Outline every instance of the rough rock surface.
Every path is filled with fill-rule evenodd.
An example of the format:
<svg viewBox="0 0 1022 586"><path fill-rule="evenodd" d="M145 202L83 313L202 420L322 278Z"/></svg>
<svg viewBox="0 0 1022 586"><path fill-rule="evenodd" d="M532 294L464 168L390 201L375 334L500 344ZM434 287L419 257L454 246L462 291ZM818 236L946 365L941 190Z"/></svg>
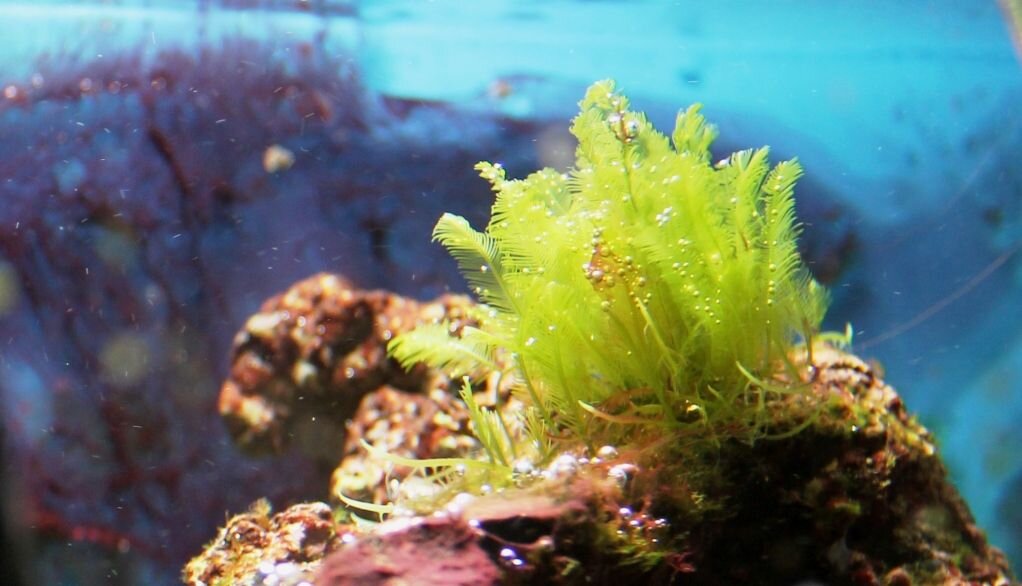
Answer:
<svg viewBox="0 0 1022 586"><path fill-rule="evenodd" d="M428 394L416 394L400 391L390 387L383 387L365 396L348 426L342 461L332 475L330 492L336 499L338 495L373 502L388 501L386 479L403 479L410 473L410 469L366 457L362 442L366 442L389 454L409 458L445 457L464 456L480 446L468 430L468 414L464 404L442 389L434 389Z"/></svg>
<svg viewBox="0 0 1022 586"><path fill-rule="evenodd" d="M649 444L564 453L548 465L523 473L517 487L479 495L458 494L430 516L399 515L372 527L336 525L333 530L344 537L328 540L306 564L303 578L317 584L609 584L630 583L711 585L744 583L775 584L818 583L833 585L1012 584L1014 579L1001 552L990 546L947 476L930 433L916 421L876 368L830 346L816 345L812 356L791 356L802 380L793 382L791 371L775 376L777 384L805 391L779 394L767 404L770 437L751 444L726 438L717 443L698 441L699 427L654 438ZM440 392L444 377L423 371L419 384L402 391L387 385L360 395L363 403L349 428L344 463L334 476L334 491L356 477L360 494L378 501L404 478L385 463L375 462L357 447L362 439L398 454L424 458L471 449L460 404ZM211 576L236 576L239 584L277 584L257 565L221 554L227 529L200 558ZM361 353L380 357L386 336L362 336ZM257 542L272 549L274 532L263 529ZM308 310L274 324L275 340L292 328L279 325ZM368 388L368 382L358 383L341 376L345 388ZM387 307L409 307L409 302L391 301ZM277 300L267 304L267 311L279 311ZM716 429L716 438L728 437L726 429ZM291 373L293 361L277 371ZM317 381L339 381L324 374ZM340 331L332 339L351 339ZM292 553L276 559L293 561Z"/></svg>
<svg viewBox="0 0 1022 586"><path fill-rule="evenodd" d="M335 548L338 541L338 530L330 507L322 503L309 503L297 505L270 517L269 504L260 500L250 511L231 518L203 553L190 561L183 571L183 580L189 584L228 584L259 583L281 585L287 583L296 584L309 577L326 552Z"/></svg>
<svg viewBox="0 0 1022 586"><path fill-rule="evenodd" d="M481 545L477 533L465 523L444 518L418 520L395 532L385 533L362 540L344 549L331 558L331 562L323 567L316 580L317 584L335 584L386 585L407 583L425 586L495 586L501 583L502 572Z"/></svg>
<svg viewBox="0 0 1022 586"><path fill-rule="evenodd" d="M432 303L421 303L383 291L361 291L339 276L321 273L296 283L285 292L266 301L259 312L252 316L235 338L230 373L220 392L219 409L238 445L253 453L279 452L296 437L329 460L335 461L343 443L345 423L353 416L364 395L385 385L420 394L435 375L422 368L407 372L386 354L386 344L392 337L421 323L449 320L455 325L466 323L470 301L464 296L443 296Z"/></svg>
<svg viewBox="0 0 1022 586"><path fill-rule="evenodd" d="M778 431L810 417L812 424L793 436L747 444L727 441L717 450L687 454L668 447L646 457L576 458L552 478L525 489L470 499L427 522L438 543L469 526L476 543L490 554L490 563L480 566L479 580L487 579L493 567L500 568L503 583L615 584L636 581L655 584L815 583L860 585L957 584L1012 584L1014 579L1001 552L989 545L956 490L949 483L930 434L911 417L895 391L884 383L875 369L853 356L822 346L816 348L809 394L789 396L772 404ZM371 545L343 546L326 558L317 584L386 583L381 572L415 583L417 565L403 553L424 538L424 521L397 519L381 525L366 538ZM367 546L374 552L370 561L360 557ZM360 568L360 573L340 572L340 568Z"/></svg>

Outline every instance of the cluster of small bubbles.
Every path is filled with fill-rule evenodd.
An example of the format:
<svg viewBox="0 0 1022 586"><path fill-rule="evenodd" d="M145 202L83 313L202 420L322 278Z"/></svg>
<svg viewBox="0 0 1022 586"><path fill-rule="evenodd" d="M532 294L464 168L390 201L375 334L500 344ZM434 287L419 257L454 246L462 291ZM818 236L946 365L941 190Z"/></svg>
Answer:
<svg viewBox="0 0 1022 586"><path fill-rule="evenodd" d="M577 473L579 466L579 462L576 456L569 454L562 454L553 461L543 473L544 478L551 479L559 479L571 476Z"/></svg>
<svg viewBox="0 0 1022 586"><path fill-rule="evenodd" d="M644 512L638 512L628 507L624 506L618 509L617 514L620 520L616 533L621 536L633 541L640 540L652 545L658 544L670 527L670 522L663 518L654 518Z"/></svg>
<svg viewBox="0 0 1022 586"><path fill-rule="evenodd" d="M519 568L523 566L525 562L520 558L515 550L509 547L503 547L499 553L499 557L502 562L514 568Z"/></svg>
<svg viewBox="0 0 1022 586"><path fill-rule="evenodd" d="M614 286L616 281L614 275L609 273L598 265L591 262L583 264L583 269L585 272L587 279L591 281L594 287L603 288L610 288ZM594 259L597 253L598 252L594 252Z"/></svg>
<svg viewBox="0 0 1022 586"><path fill-rule="evenodd" d="M625 489L635 476L639 469L636 465L629 463L623 463L612 466L607 473L608 478L614 481L621 489Z"/></svg>
<svg viewBox="0 0 1022 586"><path fill-rule="evenodd" d="M535 465L531 459L523 457L518 459L513 463L512 468L514 475L530 476L535 473Z"/></svg>
<svg viewBox="0 0 1022 586"><path fill-rule="evenodd" d="M663 226L670 220L673 215L673 206L667 206L659 213L655 216L655 220L658 226Z"/></svg>
<svg viewBox="0 0 1022 586"><path fill-rule="evenodd" d="M262 586L280 586L289 585L300 586L311 585L309 581L303 580L295 582L295 579L299 577L301 570L300 566L292 562L283 562L277 563L271 560L265 560L259 564L257 571L256 583Z"/></svg>

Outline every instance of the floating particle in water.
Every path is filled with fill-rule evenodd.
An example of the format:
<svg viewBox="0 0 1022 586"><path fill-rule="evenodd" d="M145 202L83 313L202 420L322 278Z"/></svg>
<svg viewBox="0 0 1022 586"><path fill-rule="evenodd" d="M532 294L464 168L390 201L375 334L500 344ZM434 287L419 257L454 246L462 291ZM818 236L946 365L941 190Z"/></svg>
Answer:
<svg viewBox="0 0 1022 586"><path fill-rule="evenodd" d="M262 161L264 170L268 173L275 173L288 170L292 167L295 161L294 153L281 145L273 144L264 151Z"/></svg>

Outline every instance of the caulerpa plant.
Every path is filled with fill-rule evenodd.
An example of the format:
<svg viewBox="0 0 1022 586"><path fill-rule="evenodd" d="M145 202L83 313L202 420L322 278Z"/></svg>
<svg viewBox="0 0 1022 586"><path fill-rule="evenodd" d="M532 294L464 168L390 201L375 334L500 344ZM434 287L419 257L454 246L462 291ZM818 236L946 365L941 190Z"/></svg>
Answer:
<svg viewBox="0 0 1022 586"><path fill-rule="evenodd" d="M455 337L446 323L424 326L396 338L389 349L405 365L423 361L457 376L477 369L497 369L496 352L506 352L511 362L501 376L513 378L514 392L526 403L521 426L509 425L500 414L477 406L467 385L462 391L490 465L507 470L520 447L528 446L532 457L549 458L559 447L624 442L641 435L697 427L738 430L752 440L762 430L766 395L787 389L762 382L784 365L794 342L811 340L828 305L826 293L811 277L797 252L793 188L802 171L795 159L769 168L767 148L738 152L713 165L709 149L717 131L705 121L697 104L678 114L671 138L656 131L641 113L633 112L610 80L590 86L571 128L578 141L576 165L567 174L544 168L521 180L509 180L499 164L481 163L476 167L497 192L490 223L481 233L459 216L444 214L432 235L450 251L482 305L480 328L465 328ZM525 428L528 438L516 438L509 428Z"/></svg>

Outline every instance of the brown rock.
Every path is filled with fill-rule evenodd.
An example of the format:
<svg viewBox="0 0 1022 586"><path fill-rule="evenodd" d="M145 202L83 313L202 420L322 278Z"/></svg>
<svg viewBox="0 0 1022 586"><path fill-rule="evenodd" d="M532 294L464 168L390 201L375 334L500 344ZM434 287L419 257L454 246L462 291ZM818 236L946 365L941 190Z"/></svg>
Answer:
<svg viewBox="0 0 1022 586"><path fill-rule="evenodd" d="M379 503L389 500L384 482L388 479L403 480L413 470L368 457L361 443L365 442L392 455L417 459L441 457L466 456L479 445L468 429L468 413L463 403L444 390L437 389L427 395L409 393L385 386L365 397L348 426L348 434L344 449L344 459L334 472L331 481L331 494Z"/></svg>
<svg viewBox="0 0 1022 586"><path fill-rule="evenodd" d="M295 583L310 576L325 554L336 547L338 533L331 508L324 503L306 503L293 506L271 517L268 503L262 501L253 506L250 512L234 516L200 555L192 559L183 570L183 581L188 585L213 584L274 584Z"/></svg>
<svg viewBox="0 0 1022 586"><path fill-rule="evenodd" d="M1013 577L1001 552L990 546L948 478L932 437L913 417L876 368L847 353L818 344L811 357L796 355L769 383L799 392L777 392L761 408L763 438L751 444L725 422L712 429L701 424L680 425L592 456L577 446L551 463L524 466L510 488L483 496L458 495L452 503L435 502L435 516L394 518L376 526L355 528L339 539L326 504L291 510L271 518L264 511L238 515L185 571L188 579L260 578L282 561L320 584L617 584L628 583L709 585L746 583L785 584L812 581L829 584L1012 584ZM365 452L363 441L393 456L419 459L467 455L477 446L469 433L465 407L447 392L451 381L423 367L407 374L385 356L385 344L394 334L417 323L447 319L466 324L468 301L457 297L423 305L379 292L358 292L337 276L317 275L267 303L237 338L231 376L222 389L221 408L237 438L249 447L280 448L291 435L322 446L324 460L344 458L333 478L332 493L378 503L390 500L412 481L407 470ZM496 377L478 376L478 396L489 405L516 406ZM310 420L328 423L338 429L330 441L319 440Z"/></svg>
<svg viewBox="0 0 1022 586"><path fill-rule="evenodd" d="M384 385L410 392L422 392L437 374L422 367L408 372L387 356L386 345L394 336L421 323L449 319L456 325L467 322L467 309L472 303L465 297L445 296L432 303L421 303L382 291L360 291L338 275L317 274L292 286L284 293L268 300L235 337L230 374L220 390L219 409L233 437L242 448L252 452L279 452L296 436L318 456L335 461L344 438L344 426L366 394Z"/></svg>

